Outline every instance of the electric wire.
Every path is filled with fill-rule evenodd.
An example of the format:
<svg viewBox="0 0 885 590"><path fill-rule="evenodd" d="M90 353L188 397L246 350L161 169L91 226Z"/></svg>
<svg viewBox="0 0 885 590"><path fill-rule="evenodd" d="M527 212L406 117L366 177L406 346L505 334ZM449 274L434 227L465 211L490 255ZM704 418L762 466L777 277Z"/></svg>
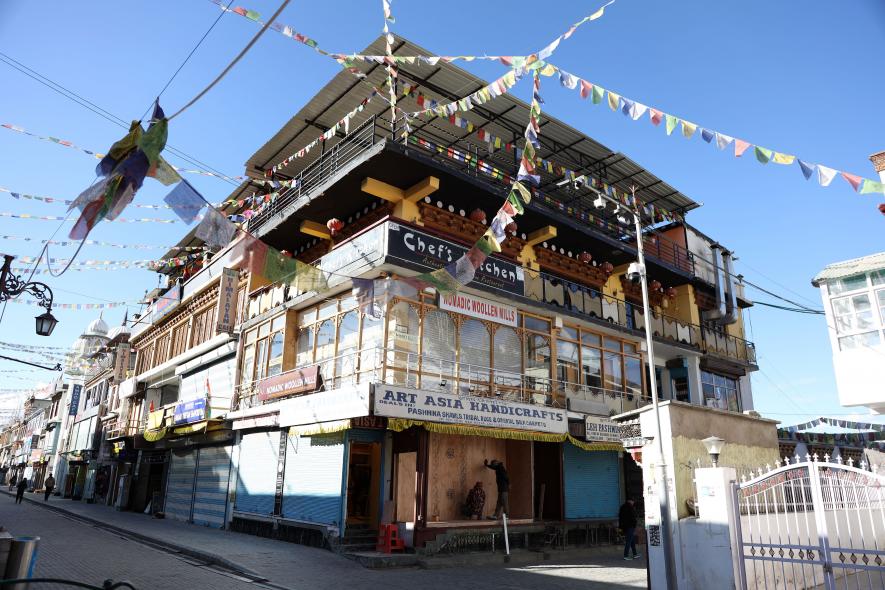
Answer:
<svg viewBox="0 0 885 590"><path fill-rule="evenodd" d="M144 120L154 103L159 101L159 99L168 88L180 72L188 62L221 19L227 12L234 0L230 0L226 8L222 10L193 48L169 79L157 95L155 101L147 107L144 114L141 116L140 121Z"/></svg>

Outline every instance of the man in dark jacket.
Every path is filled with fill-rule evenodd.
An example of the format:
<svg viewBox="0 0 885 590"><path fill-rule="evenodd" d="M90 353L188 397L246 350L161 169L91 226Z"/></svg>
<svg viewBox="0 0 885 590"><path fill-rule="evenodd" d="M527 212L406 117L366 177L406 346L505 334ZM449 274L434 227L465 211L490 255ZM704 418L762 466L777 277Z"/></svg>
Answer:
<svg viewBox="0 0 885 590"><path fill-rule="evenodd" d="M51 472L44 482L44 493L45 491L44 501L48 501L48 499L52 493L55 487L56 481Z"/></svg>
<svg viewBox="0 0 885 590"><path fill-rule="evenodd" d="M637 516L633 499L629 497L619 510L619 528L623 530L625 538L624 556L624 560L636 559L641 556L637 553L635 541L635 531L637 524ZM628 554L632 550L632 559Z"/></svg>
<svg viewBox="0 0 885 590"><path fill-rule="evenodd" d="M23 495L28 486L28 481L26 477L22 476L17 485L17 489L16 494L15 503L21 503L23 499Z"/></svg>
<svg viewBox="0 0 885 590"><path fill-rule="evenodd" d="M494 515L487 518L492 519L500 518L502 513L508 515L510 514L509 505L509 491L510 483L509 476L503 463L495 459L490 462L484 459L484 465L495 472L496 476L497 494L497 500Z"/></svg>

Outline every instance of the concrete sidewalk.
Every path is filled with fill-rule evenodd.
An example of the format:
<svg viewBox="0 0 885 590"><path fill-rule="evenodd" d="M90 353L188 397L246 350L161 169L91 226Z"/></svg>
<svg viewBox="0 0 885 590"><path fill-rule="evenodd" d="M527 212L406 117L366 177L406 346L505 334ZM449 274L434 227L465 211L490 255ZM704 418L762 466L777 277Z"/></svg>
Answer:
<svg viewBox="0 0 885 590"><path fill-rule="evenodd" d="M621 548L613 546L550 552L548 561L539 562L540 554L514 553L512 563L503 564L503 555L462 555L423 559L420 568L370 569L330 551L238 533L208 528L166 519L156 519L143 514L117 511L109 507L53 497L44 503L42 494L25 494L25 502L51 510L62 516L114 533L126 538L224 568L265 585L284 589L341 590L345 585L352 590L385 588L389 590L413 590L417 587L434 588L486 587L491 588L531 588L539 590L571 590L645 588L645 559L625 563L620 556ZM0 502L13 502L14 495L3 488Z"/></svg>

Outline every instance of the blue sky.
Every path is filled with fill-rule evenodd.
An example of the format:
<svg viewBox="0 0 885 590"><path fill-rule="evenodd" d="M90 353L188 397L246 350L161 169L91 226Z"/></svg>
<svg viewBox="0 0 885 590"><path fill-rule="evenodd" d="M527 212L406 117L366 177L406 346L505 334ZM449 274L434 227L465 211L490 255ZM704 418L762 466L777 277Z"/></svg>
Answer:
<svg viewBox="0 0 885 590"><path fill-rule="evenodd" d="M875 59L885 53L885 4L876 0L789 3L764 1L656 3L618 0L600 20L585 25L560 47L551 62L592 82L712 129L861 176L875 177L867 156L885 147L885 119L879 114L885 83ZM797 166L759 165L749 152L739 160L694 138L689 141L642 121L634 122L548 82L542 89L546 111L630 157L705 206L689 214L690 222L738 253L737 270L767 288L812 306L821 303L809 279L827 263L881 251L882 219L874 196L857 194L839 177L826 189L804 180ZM208 0L136 2L43 3L7 0L0 11L0 50L124 119L138 118L219 12ZM340 69L338 64L271 30L217 88L171 125L169 143L231 175L242 174L244 161ZM528 54L601 5L599 1L556 0L438 4L400 0L394 2L395 32L439 54ZM756 307L747 315L748 332L757 345L761 370L752 378L757 409L789 424L814 416L849 413L837 401L824 317L793 314ZM102 152L121 135L121 129L0 63L0 120ZM93 181L95 160L81 153L0 129L0 185L19 192L72 199ZM292 2L280 19L332 51L357 52L378 36L382 25L380 1ZM161 99L168 112L178 109L218 73L258 29L240 16L226 14ZM136 301L157 283L157 274L139 270L106 272L92 270L48 278L58 302ZM0 325L0 341L62 346L70 344L98 312L59 310L57 332L49 339L34 336L35 307L10 303ZM102 223L89 238L108 242L172 245L185 230L181 224ZM46 239L58 228L58 222L0 218L0 234ZM142 259L162 256L164 251L85 246L80 259ZM64 215L63 205L18 201L0 192L0 212ZM233 187L213 178L187 177L210 201L222 201ZM48 372L0 373L0 389L27 387ZM161 204L165 188L149 178L136 198L137 203ZM33 242L0 240L0 251L34 256L39 248ZM500 64L474 62L466 67L489 80L502 72ZM269 16L278 5L270 0L245 0L241 5ZM129 208L123 217L173 217L169 212ZM109 325L121 322L121 308L103 312ZM52 246L51 256L65 258L73 250ZM523 82L515 94L527 99L530 87ZM24 368L2 360L0 371ZM770 301L771 297L749 290L749 296ZM70 223L59 230L56 240L67 233Z"/></svg>

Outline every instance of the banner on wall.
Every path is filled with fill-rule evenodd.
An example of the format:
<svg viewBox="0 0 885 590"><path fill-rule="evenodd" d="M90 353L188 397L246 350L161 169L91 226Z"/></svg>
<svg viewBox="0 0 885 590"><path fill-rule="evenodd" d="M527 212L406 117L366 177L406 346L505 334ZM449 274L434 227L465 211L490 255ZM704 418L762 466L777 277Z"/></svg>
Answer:
<svg viewBox="0 0 885 590"><path fill-rule="evenodd" d="M361 385L346 387L299 396L281 402L279 412L279 427L285 427L312 424L365 416L369 414L370 399L369 384L365 383Z"/></svg>
<svg viewBox="0 0 885 590"><path fill-rule="evenodd" d="M606 417L587 415L585 425L585 437L587 441L604 442L614 442L621 443L621 438L620 431L616 423Z"/></svg>
<svg viewBox="0 0 885 590"><path fill-rule="evenodd" d="M219 290L219 300L215 331L216 335L225 333L230 334L233 332L236 320L237 300L238 282L239 273L237 269L229 268L224 268L220 279Z"/></svg>
<svg viewBox="0 0 885 590"><path fill-rule="evenodd" d="M388 224L387 248L387 261L416 270L424 272L429 268L441 268L459 259L468 251L466 247L405 225L392 222ZM467 286L490 288L520 296L524 295L524 273L522 267L489 255L476 270L474 278Z"/></svg>
<svg viewBox="0 0 885 590"><path fill-rule="evenodd" d="M128 370L130 365L131 347L130 343L119 343L116 348L115 362L114 367L114 383L120 383L126 379Z"/></svg>
<svg viewBox="0 0 885 590"><path fill-rule="evenodd" d="M470 397L447 393L375 384L374 415L417 420L498 428L504 428L566 434L568 427L566 410L544 406L505 401L494 398Z"/></svg>
<svg viewBox="0 0 885 590"><path fill-rule="evenodd" d="M258 395L259 400L265 400L283 397L298 393L303 393L315 390L319 386L321 378L318 365L296 369L263 379L257 383Z"/></svg>
<svg viewBox="0 0 885 590"><path fill-rule="evenodd" d="M443 310L452 311L482 320L487 320L517 328L518 316L516 307L496 302L459 291L451 293L440 293L438 299L438 307Z"/></svg>

